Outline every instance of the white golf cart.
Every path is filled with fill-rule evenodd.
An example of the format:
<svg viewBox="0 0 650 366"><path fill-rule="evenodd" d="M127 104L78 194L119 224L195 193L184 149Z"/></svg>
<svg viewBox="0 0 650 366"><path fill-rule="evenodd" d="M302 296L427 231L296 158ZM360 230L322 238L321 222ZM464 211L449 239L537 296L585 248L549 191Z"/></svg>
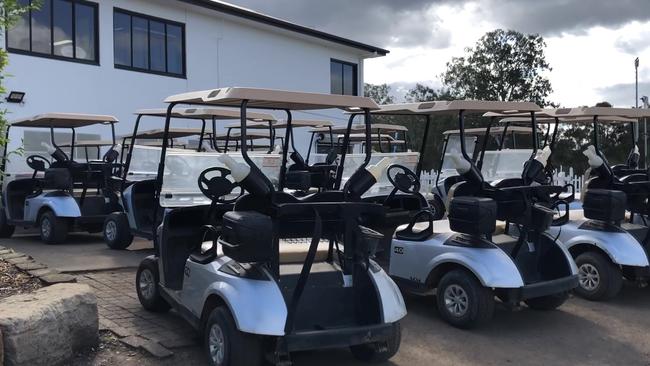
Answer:
<svg viewBox="0 0 650 366"><path fill-rule="evenodd" d="M519 111L533 113L540 108L533 103L470 101L459 100L422 103L418 106L406 105L400 114L425 115L459 115L460 154L453 157L461 179L448 191L448 220L435 221L431 211L426 209L415 216L409 224L398 228L389 251L384 249L383 256L378 255L378 262L389 269L389 273L403 290L424 295L435 293L438 310L443 319L456 327L469 328L491 319L495 306L495 295L508 306L516 306L523 301L531 308L543 310L555 309L568 298L568 291L578 286L577 270L569 253L546 231L553 217L553 211L534 202L537 195L545 196L559 192L562 187L518 185L493 186L486 181L467 151L464 118L466 114L481 114L488 111L504 113ZM395 177L395 186L403 192L418 195L415 173L401 168L400 174L406 177ZM514 237L504 232L505 222L515 225L522 235ZM533 147L538 146L537 135L533 133ZM539 168L540 163L526 165ZM531 132L537 128L533 121ZM535 147L531 156L537 156ZM525 171L522 177L533 173Z"/></svg>
<svg viewBox="0 0 650 366"><path fill-rule="evenodd" d="M233 120L239 118L239 111L211 108L186 108L175 111L170 117L176 122L185 121L191 124L200 123L201 128L181 127L173 128L168 126L162 129L139 131L140 124L143 117L150 117L159 120L167 117L167 109L148 109L138 111L133 133L124 137L123 145L127 150L126 159L123 165L120 190L121 196L120 202L123 209L109 214L104 223L104 240L110 249L125 249L131 244L134 235L150 240L154 238L154 228L155 216L160 214L161 208L154 198L155 186L158 174L162 174L159 169L165 160L167 169L164 174L175 177L180 190L166 192L170 201L183 201L183 180L197 178L189 176L197 169L186 161L185 156L193 149L184 149L185 145L178 145L177 139L186 139L197 135L199 140L195 151L220 151L216 130L217 121ZM265 155L264 167L270 175L277 177L281 160L280 156ZM261 121L276 121L272 115L263 113L253 113L249 118ZM207 130L206 121L212 121L211 131ZM144 142L155 142L154 146ZM191 196L192 192L186 192Z"/></svg>
<svg viewBox="0 0 650 366"><path fill-rule="evenodd" d="M366 122L370 123L370 111L378 106L369 98L246 88L225 88L167 97L170 113L180 104L198 104L241 108L241 125L240 146L243 162L237 163L227 155L211 157L212 166L202 172L198 181L202 193L212 201L211 205L166 208L158 232L157 254L144 260L137 273L137 290L140 301L147 310L160 311L172 307L202 333L209 365L260 365L265 359L275 364L290 365L290 353L296 351L350 346L354 356L365 361L386 361L397 352L400 344L400 319L407 313L399 289L382 269L369 258L372 237L378 234L359 226L358 219L383 214L383 208L377 204L345 202L344 195L363 193L374 182L367 166L372 152L366 151L366 162L348 183L346 192L334 191L316 193L299 199L283 192L291 129L291 111L358 108L365 111ZM248 108L284 110L288 115L279 184L277 190L248 153L246 141L246 118ZM221 219L206 213L210 206L218 211L236 185L249 192L236 200L234 210L224 213ZM166 191L169 176L161 174L156 197L162 207L167 207ZM218 176L206 177L216 170ZM191 180L184 183L190 190Z"/></svg>
<svg viewBox="0 0 650 366"><path fill-rule="evenodd" d="M49 129L51 145L44 141L42 145L46 151L27 151L26 167L17 155L13 158L7 156L7 145L5 147L2 172L6 174L2 186L2 209L0 213L0 237L9 237L13 234L15 226L32 227L39 226L41 239L48 244L64 243L69 232L76 229L92 232L99 232L105 217L119 207L112 183L112 172L116 168L118 153L115 148L114 124L118 122L113 116L62 113L47 113L11 122L7 129L7 137L12 129ZM75 161L75 150L80 142L76 140L77 131L87 126L105 125L109 129L113 140L99 160L90 160L87 155L82 162ZM57 143L55 136L62 137L57 131L71 131L70 142L65 144L71 148L68 156ZM49 159L43 156L44 153L50 154ZM29 174L26 168L33 170Z"/></svg>

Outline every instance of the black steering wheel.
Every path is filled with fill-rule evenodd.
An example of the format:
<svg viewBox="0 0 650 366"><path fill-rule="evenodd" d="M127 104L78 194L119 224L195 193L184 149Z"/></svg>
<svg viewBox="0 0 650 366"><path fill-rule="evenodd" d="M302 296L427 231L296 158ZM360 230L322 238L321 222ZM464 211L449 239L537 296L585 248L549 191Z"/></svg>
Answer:
<svg viewBox="0 0 650 366"><path fill-rule="evenodd" d="M244 194L244 190L236 183L228 179L227 176L231 174L231 170L220 167L213 167L205 170L198 176L198 184L199 188L203 194L214 202L224 204L228 204L233 203ZM241 191L235 198L229 199L224 199L223 197L231 193L236 187L239 187ZM214 172L218 173L214 176L208 179L207 175Z"/></svg>
<svg viewBox="0 0 650 366"><path fill-rule="evenodd" d="M36 172L43 171L43 172L48 168L49 168L51 164L50 163L45 157L38 155L32 155L28 157L27 156L26 162L28 166Z"/></svg>
<svg viewBox="0 0 650 366"><path fill-rule="evenodd" d="M420 190L421 186L420 181L415 173L408 168L402 165L396 164L392 164L387 170L387 176L390 183L398 190L404 193L411 194L418 194Z"/></svg>

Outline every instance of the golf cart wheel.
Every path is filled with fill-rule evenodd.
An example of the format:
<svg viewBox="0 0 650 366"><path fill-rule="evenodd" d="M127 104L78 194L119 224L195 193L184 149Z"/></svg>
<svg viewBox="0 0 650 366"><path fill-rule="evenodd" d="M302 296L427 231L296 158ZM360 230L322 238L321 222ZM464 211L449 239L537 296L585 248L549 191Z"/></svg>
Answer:
<svg viewBox="0 0 650 366"><path fill-rule="evenodd" d="M611 299L619 293L623 285L623 276L620 268L603 255L596 252L586 252L576 257L576 264L578 268L579 280L579 285L575 290L576 294L588 300L597 301Z"/></svg>
<svg viewBox="0 0 650 366"><path fill-rule="evenodd" d="M58 244L63 242L66 240L68 233L68 221L64 218L57 217L52 211L48 210L41 215L39 221L39 230L42 241L47 244Z"/></svg>
<svg viewBox="0 0 650 366"><path fill-rule="evenodd" d="M439 195L434 195L433 199L429 201L429 206L433 213L433 217L434 221L442 219L444 217L446 209L442 201L438 196Z"/></svg>
<svg viewBox="0 0 650 366"><path fill-rule="evenodd" d="M10 238L13 234L15 230L15 226L8 223L8 219L5 210L2 208L0 208L0 238Z"/></svg>
<svg viewBox="0 0 650 366"><path fill-rule="evenodd" d="M133 240L133 235L131 234L129 224L125 214L120 212L119 212L109 214L104 222L103 231L103 237L105 242L109 248L117 250L123 250L130 246Z"/></svg>
<svg viewBox="0 0 650 366"><path fill-rule="evenodd" d="M529 308L536 310L546 311L555 310L563 304L568 300L569 296L568 292L562 292L562 293L545 296L534 298L528 299L524 301Z"/></svg>
<svg viewBox="0 0 650 366"><path fill-rule="evenodd" d="M204 330L204 344L209 366L233 366L242 365L253 366L262 365L264 360L263 348L260 339L250 334L244 333L238 330L231 314L227 307L223 306L219 306L212 310L206 322Z"/></svg>
<svg viewBox="0 0 650 366"><path fill-rule="evenodd" d="M355 358L361 361L374 363L377 362L384 362L390 359L398 352L401 341L401 327L399 322L397 322L392 324L392 332L391 336L387 341L351 346L350 348L352 353Z"/></svg>
<svg viewBox="0 0 650 366"><path fill-rule="evenodd" d="M147 310L154 312L164 312L169 310L170 306L160 294L159 285L159 275L157 262L149 258L145 258L141 263L136 274L136 290L138 298L142 306Z"/></svg>
<svg viewBox="0 0 650 366"><path fill-rule="evenodd" d="M473 274L465 270L459 269L455 269L445 274L440 281L437 287L436 296L437 307L442 318L453 326L464 329L470 329L488 321L493 317L495 306L494 294L492 289L482 286Z"/></svg>

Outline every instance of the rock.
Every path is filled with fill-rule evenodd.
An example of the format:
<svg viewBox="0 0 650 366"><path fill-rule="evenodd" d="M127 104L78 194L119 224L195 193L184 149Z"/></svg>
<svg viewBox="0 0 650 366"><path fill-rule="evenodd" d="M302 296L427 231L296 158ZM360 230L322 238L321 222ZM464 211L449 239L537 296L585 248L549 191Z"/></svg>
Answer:
<svg viewBox="0 0 650 366"><path fill-rule="evenodd" d="M48 286L60 283L72 283L76 282L76 277L70 275L58 273L56 274L47 274L39 277L39 278L44 284L44 285Z"/></svg>
<svg viewBox="0 0 650 366"><path fill-rule="evenodd" d="M7 263L8 262L15 265L21 263L25 263L32 262L32 258L31 258L27 256L22 256L24 257L19 257L15 258L7 259Z"/></svg>
<svg viewBox="0 0 650 366"><path fill-rule="evenodd" d="M9 249L1 249L0 251L0 255L4 255L8 254L13 253L13 250Z"/></svg>
<svg viewBox="0 0 650 366"><path fill-rule="evenodd" d="M174 355L174 353L168 349L164 347L158 343L150 340L146 341L148 342L143 343L141 347L155 357L160 358L164 358L169 357Z"/></svg>
<svg viewBox="0 0 650 366"><path fill-rule="evenodd" d="M4 359L3 355L4 353L4 349L2 333L0 330L0 365L4 365Z"/></svg>
<svg viewBox="0 0 650 366"><path fill-rule="evenodd" d="M35 365L60 365L69 363L76 353L87 347L96 345L98 341L98 321L97 300L89 286L80 284L57 284L37 290L33 293L11 296L0 301L0 330L3 334L4 348L4 365L10 366Z"/></svg>
<svg viewBox="0 0 650 366"><path fill-rule="evenodd" d="M60 272L56 270L49 268L43 268L45 269L29 270L28 271L28 272L31 276L36 277L45 276L43 275L52 274L57 274Z"/></svg>
<svg viewBox="0 0 650 366"><path fill-rule="evenodd" d="M11 253L0 255L0 259L7 260L15 258L26 257L26 255L22 253L15 252L11 252Z"/></svg>
<svg viewBox="0 0 650 366"><path fill-rule="evenodd" d="M44 269L48 267L47 266L41 263L34 262L32 261L28 261L30 262L17 263L16 265L19 269L27 271L32 270Z"/></svg>

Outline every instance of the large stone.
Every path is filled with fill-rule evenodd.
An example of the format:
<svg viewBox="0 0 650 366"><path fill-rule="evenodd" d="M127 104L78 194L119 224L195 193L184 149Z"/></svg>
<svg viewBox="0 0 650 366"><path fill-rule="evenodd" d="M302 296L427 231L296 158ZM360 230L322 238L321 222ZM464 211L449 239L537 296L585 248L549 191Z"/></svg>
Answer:
<svg viewBox="0 0 650 366"><path fill-rule="evenodd" d="M5 366L21 365L60 365L69 363L75 353L87 347L96 345L98 341L98 321L97 300L89 286L81 284L56 284L36 291L32 293L8 297L0 301L0 330L3 334Z"/></svg>
<svg viewBox="0 0 650 366"><path fill-rule="evenodd" d="M4 353L4 349L2 333L0 330L0 365L4 365L4 356L3 358Z"/></svg>

